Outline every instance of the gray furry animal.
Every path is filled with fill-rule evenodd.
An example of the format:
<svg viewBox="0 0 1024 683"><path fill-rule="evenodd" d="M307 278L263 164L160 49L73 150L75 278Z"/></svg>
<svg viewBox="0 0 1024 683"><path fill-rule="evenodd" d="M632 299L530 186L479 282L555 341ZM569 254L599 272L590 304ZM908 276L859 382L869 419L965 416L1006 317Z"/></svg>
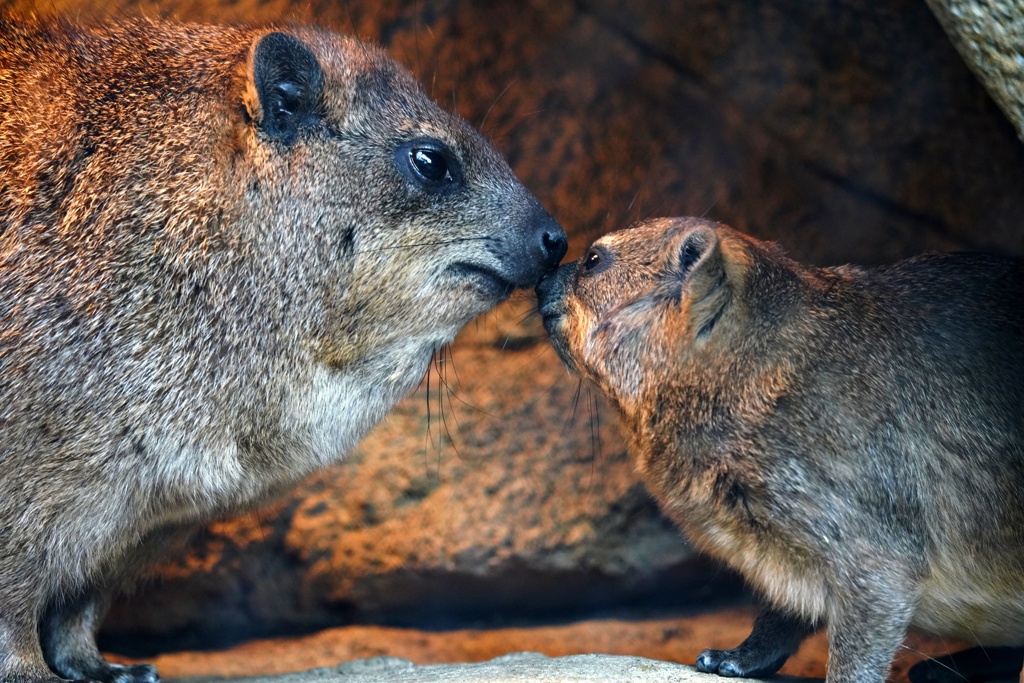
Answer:
<svg viewBox="0 0 1024 683"><path fill-rule="evenodd" d="M565 235L489 144L463 121L439 109L409 75L378 49L324 30L201 26L138 20L90 26L0 17L0 681L155 681L154 668L110 666L98 653L93 637L108 594L179 529L246 507L340 457L418 383L435 349L453 338L462 325L558 264L566 249Z"/></svg>
<svg viewBox="0 0 1024 683"><path fill-rule="evenodd" d="M663 508L701 549L738 570L766 601L750 636L734 650L707 650L698 658L697 669L729 676L766 676L776 671L810 633L823 626L829 633L828 683L882 683L908 627L987 645L1024 645L1024 260L971 254L926 255L881 268L814 268L788 259L775 247L704 219L653 219L598 239L584 256L543 278L537 289L546 328L562 360L603 391L620 415L640 474Z"/></svg>

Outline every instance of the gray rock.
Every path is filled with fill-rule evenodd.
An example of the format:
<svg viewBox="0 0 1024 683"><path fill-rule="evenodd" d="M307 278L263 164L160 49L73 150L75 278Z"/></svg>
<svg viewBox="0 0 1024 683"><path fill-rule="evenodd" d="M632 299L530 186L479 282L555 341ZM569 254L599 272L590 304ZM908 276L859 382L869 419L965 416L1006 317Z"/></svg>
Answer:
<svg viewBox="0 0 1024 683"><path fill-rule="evenodd" d="M1016 128L1020 139L1024 142L1024 5L1018 0L926 0L957 49Z"/></svg>
<svg viewBox="0 0 1024 683"><path fill-rule="evenodd" d="M697 672L693 667L645 658L607 655L580 655L551 658L533 652L520 652L503 656L487 662L464 664L416 665L398 658L376 658L346 663L334 669L316 669L301 673L240 679L189 678L178 679L178 683L214 683L228 681L235 683L449 683L624 683L715 683L720 677ZM812 680L776 677L780 681ZM740 683L751 680L736 678L730 680Z"/></svg>

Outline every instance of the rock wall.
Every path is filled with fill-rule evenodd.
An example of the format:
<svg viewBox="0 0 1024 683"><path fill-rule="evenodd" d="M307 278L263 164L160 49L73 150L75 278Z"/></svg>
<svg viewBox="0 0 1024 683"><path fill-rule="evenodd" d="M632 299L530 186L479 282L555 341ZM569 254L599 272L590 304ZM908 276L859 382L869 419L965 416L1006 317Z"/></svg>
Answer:
<svg viewBox="0 0 1024 683"><path fill-rule="evenodd" d="M820 264L885 262L930 249L992 249L1024 254L1024 151L1012 126L969 71L923 0L807 2L803 0L500 0L483 4L466 0L267 0L252 4L167 0L163 2L53 0L52 11L79 14L139 13L201 21L311 20L382 43L418 74L435 97L490 134L524 180L568 230L573 258L598 234L650 215L705 214L784 245L792 256ZM214 645L243 636L301 630L354 621L428 625L501 622L645 605L665 608L736 596L735 579L698 558L657 511L635 476L609 409L565 372L543 339L530 294L526 293L468 327L415 393L343 463L312 478L286 498L246 517L219 522L159 567L158 579L115 608L106 627L106 643L135 648ZM26 8L29 0L0 0L0 8Z"/></svg>

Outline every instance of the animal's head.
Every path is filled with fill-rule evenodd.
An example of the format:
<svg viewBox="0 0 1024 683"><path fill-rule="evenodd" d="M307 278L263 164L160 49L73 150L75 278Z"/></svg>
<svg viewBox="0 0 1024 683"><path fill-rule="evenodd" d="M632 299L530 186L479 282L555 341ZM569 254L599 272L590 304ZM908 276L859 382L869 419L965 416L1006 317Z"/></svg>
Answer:
<svg viewBox="0 0 1024 683"><path fill-rule="evenodd" d="M379 50L355 40L324 31L301 29L264 34L253 42L247 73L245 155L253 161L248 199L255 218L276 222L267 233L277 249L290 249L298 261L291 266L301 281L314 284L308 295L323 298L322 320L317 321L320 357L333 366L356 361L375 348L404 339L441 343L450 339L465 322L503 300L517 287L531 287L561 260L567 244L563 231L515 176L499 153L463 120L442 110L423 92L413 77Z"/></svg>
<svg viewBox="0 0 1024 683"><path fill-rule="evenodd" d="M747 314L742 298L751 264L752 240L724 226L694 218L653 219L597 239L579 260L564 265L544 278L537 288L541 311L551 342L565 364L596 384L621 407L626 408L655 384L665 382L694 366L720 366L721 358L742 332Z"/></svg>

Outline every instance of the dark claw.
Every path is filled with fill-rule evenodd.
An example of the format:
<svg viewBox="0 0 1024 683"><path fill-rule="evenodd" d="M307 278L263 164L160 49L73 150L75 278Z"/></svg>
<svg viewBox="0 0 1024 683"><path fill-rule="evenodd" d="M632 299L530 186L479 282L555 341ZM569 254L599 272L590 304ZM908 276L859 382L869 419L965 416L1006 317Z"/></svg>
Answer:
<svg viewBox="0 0 1024 683"><path fill-rule="evenodd" d="M159 683L159 676L156 667L148 664L139 664L128 667L133 683Z"/></svg>
<svg viewBox="0 0 1024 683"><path fill-rule="evenodd" d="M744 677L746 674L735 661L726 659L728 660L721 662L718 668L718 674L727 677Z"/></svg>
<svg viewBox="0 0 1024 683"><path fill-rule="evenodd" d="M112 664L108 664L105 671L97 672L95 678L101 683L159 683L159 676L156 668L148 664L140 664L127 666Z"/></svg>
<svg viewBox="0 0 1024 683"><path fill-rule="evenodd" d="M701 653L697 659L696 664L697 670L704 673L717 673L719 664L723 655L722 651L709 649Z"/></svg>
<svg viewBox="0 0 1024 683"><path fill-rule="evenodd" d="M735 677L758 678L771 676L784 664L789 656L783 656L766 665L758 666L758 663L743 663L741 655L734 650L721 651L709 649L700 654L696 663L697 670L704 673L715 673L724 677Z"/></svg>

